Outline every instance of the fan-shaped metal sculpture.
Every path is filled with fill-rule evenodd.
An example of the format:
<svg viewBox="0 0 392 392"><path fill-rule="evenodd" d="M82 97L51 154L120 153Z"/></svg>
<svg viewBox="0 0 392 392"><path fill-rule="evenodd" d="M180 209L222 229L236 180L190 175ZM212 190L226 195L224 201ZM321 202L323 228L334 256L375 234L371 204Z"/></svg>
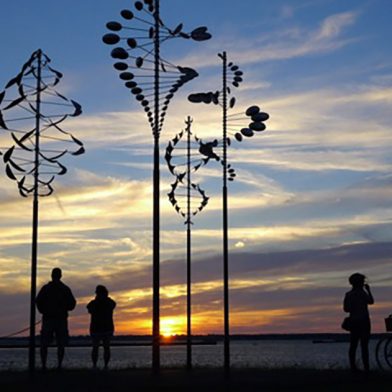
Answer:
<svg viewBox="0 0 392 392"><path fill-rule="evenodd" d="M56 176L65 174L67 170L61 160L66 154L79 155L84 153L83 143L59 126L68 116L75 117L82 113L81 106L76 102L67 98L56 91L55 88L62 78L62 74L51 67L49 57L38 49L23 66L19 74L8 82L4 91L0 93L0 127L10 134L14 144L9 148L1 148L0 153L5 164L5 170L8 177L17 182L20 194L24 197L33 196L33 226L32 249L31 284L29 363L29 370L35 370L35 308L36 286L38 223L38 198L42 196L48 196L53 193L53 182Z"/></svg>
<svg viewBox="0 0 392 392"><path fill-rule="evenodd" d="M175 28L168 28L160 17L160 0L155 0L135 1L133 10L121 10L121 22L113 21L106 24L110 32L103 36L103 42L109 45L116 45L110 55L117 61L114 65L115 69L119 71L119 76L126 86L140 103L146 112L152 131L154 139L153 200L153 342L152 365L154 370L158 371L160 367L160 315L159 294L160 278L159 255L160 243L159 239L160 225L160 207L159 203L160 189L159 154L159 137L162 130L169 103L178 89L184 84L198 76L196 71L187 67L177 66L164 59L161 55L161 44L167 41L178 38L204 41L212 38L205 27L199 27L188 33L183 31L183 23L178 24Z"/></svg>
<svg viewBox="0 0 392 392"><path fill-rule="evenodd" d="M191 321L191 233L192 217L196 215L204 209L208 203L209 198L201 187L192 181L192 174L208 163L211 157L201 153L200 150L205 146L201 139L192 134L191 129L192 120L189 116L186 121L186 128L172 139L167 146L165 157L170 172L175 176L176 180L171 185L171 190L168 194L169 201L173 206L176 212L184 218L187 229L187 335L187 367L189 370L192 366L192 344ZM182 142L186 134L186 147L181 147ZM190 140L192 135L194 140Z"/></svg>
<svg viewBox="0 0 392 392"><path fill-rule="evenodd" d="M211 149L210 154L216 155L222 163L223 169L223 187L222 191L223 211L223 271L224 301L224 367L227 372L230 368L230 347L229 324L229 302L228 259L228 204L227 181L233 181L235 176L234 170L227 162L227 146L231 144L231 140L228 135L234 136L235 140L241 142L243 137L248 138L252 137L256 133L266 129L264 122L270 117L267 113L261 112L259 106L252 106L248 108L244 114L238 113L228 116L228 110L233 108L236 103L236 99L233 95L230 99L232 92L232 87L238 88L243 79L243 73L238 66L228 61L226 52L217 54L222 60L223 67L222 72L222 88L214 92L209 92L192 94L188 96L188 100L193 103L200 103L220 105L222 109L223 118L222 123L223 136L221 141L216 140L210 145ZM219 155L215 152L218 147L221 147L222 151ZM246 125L245 120L249 123Z"/></svg>
<svg viewBox="0 0 392 392"><path fill-rule="evenodd" d="M113 66L119 73L120 78L143 107L147 114L149 123L154 134L159 134L162 129L168 106L176 91L186 83L199 75L196 71L188 67L177 66L162 58L160 54L160 45L164 42L175 38L192 39L196 41L208 40L211 36L207 31L207 27L199 27L188 33L184 32L182 23L173 29L168 28L159 17L159 1L136 1L134 5L135 11L125 10L121 11L122 23L115 21L109 22L106 26L111 32L103 36L103 42L109 45L118 45L111 52L111 57L118 60ZM157 109L160 116L155 116Z"/></svg>

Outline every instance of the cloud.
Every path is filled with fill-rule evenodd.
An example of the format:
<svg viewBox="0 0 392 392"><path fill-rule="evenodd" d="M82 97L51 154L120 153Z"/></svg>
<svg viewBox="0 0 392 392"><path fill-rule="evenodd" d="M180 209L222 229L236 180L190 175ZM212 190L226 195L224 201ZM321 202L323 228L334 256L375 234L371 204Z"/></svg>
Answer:
<svg viewBox="0 0 392 392"><path fill-rule="evenodd" d="M315 41L321 41L328 40L333 38L337 38L341 34L342 30L355 23L358 15L354 12L345 12L343 13L335 14L328 17L322 22L317 34L315 34Z"/></svg>
<svg viewBox="0 0 392 392"><path fill-rule="evenodd" d="M383 318L390 309L390 301L392 276L389 272L392 243L365 243L296 251L274 252L235 252L230 255L230 293L232 333L305 332L339 332L342 317L341 302L345 291L349 290L347 278L353 272L360 271L368 275L376 298L376 306L372 309L375 331L381 331L383 327ZM88 315L85 310L86 303L92 298L94 288L97 282L107 285L113 298L117 301L116 319L118 333L149 333L151 312L151 267L128 264L121 269L97 273L75 273L65 270L64 281L70 285L78 299L78 309L71 314L70 322L73 333L86 333L88 329ZM222 329L222 260L220 255L202 256L194 258L192 296L195 333L220 333ZM183 331L186 293L185 286L185 264L182 258L163 261L161 268L161 289L162 317ZM17 309L19 315L27 312L28 296L28 286L23 293L14 293L1 289L1 305L6 314L1 333L11 332L15 323L23 324L20 316L14 317L10 307ZM41 284L47 280L47 275Z"/></svg>
<svg viewBox="0 0 392 392"><path fill-rule="evenodd" d="M270 61L278 61L301 57L313 54L322 54L337 50L356 41L352 38L346 39L341 37L346 29L355 23L358 17L358 13L354 12L344 12L331 15L322 20L317 29L312 30L303 28L295 27L288 28L268 34L263 33L261 37L255 37L251 42L247 39L236 39L234 48L232 44L233 37L229 34L223 39L217 40L211 45L214 53L223 47L232 47L230 54L231 58L235 58L240 64L247 64L260 63ZM216 65L216 58L211 51L211 55L205 55L201 56L197 53L189 55L177 62L187 64L193 64L197 63L199 68Z"/></svg>

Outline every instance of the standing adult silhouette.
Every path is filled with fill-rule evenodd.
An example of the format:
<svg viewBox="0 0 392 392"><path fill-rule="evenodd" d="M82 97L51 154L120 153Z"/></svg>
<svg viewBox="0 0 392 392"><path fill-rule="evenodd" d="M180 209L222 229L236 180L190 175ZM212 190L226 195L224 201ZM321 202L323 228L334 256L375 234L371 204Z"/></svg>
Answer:
<svg viewBox="0 0 392 392"><path fill-rule="evenodd" d="M88 311L91 315L90 332L92 339L92 351L91 356L94 369L96 369L97 365L100 341L102 342L104 353L104 366L107 370L111 355L110 350L110 340L114 332L113 311L117 303L109 297L109 293L106 287L102 285L98 285L95 290L96 296L94 300L90 301L87 307Z"/></svg>
<svg viewBox="0 0 392 392"><path fill-rule="evenodd" d="M74 309L76 305L76 301L70 288L61 281L62 273L61 268L53 268L51 275L52 281L44 285L39 292L36 298L36 304L39 311L42 315L41 344L40 352L41 356L42 368L46 370L48 347L52 341L54 336L56 337L58 365L58 369L61 369L66 345L68 341L68 312Z"/></svg>
<svg viewBox="0 0 392 392"><path fill-rule="evenodd" d="M366 278L363 274L355 273L349 277L349 282L352 286L351 290L345 294L343 306L344 311L350 314L350 336L349 357L350 367L352 371L358 371L356 364L356 353L359 341L360 341L363 366L365 371L369 371L369 351L368 347L369 343L371 328L370 315L369 317L368 305L374 304L374 300L369 285L365 283Z"/></svg>

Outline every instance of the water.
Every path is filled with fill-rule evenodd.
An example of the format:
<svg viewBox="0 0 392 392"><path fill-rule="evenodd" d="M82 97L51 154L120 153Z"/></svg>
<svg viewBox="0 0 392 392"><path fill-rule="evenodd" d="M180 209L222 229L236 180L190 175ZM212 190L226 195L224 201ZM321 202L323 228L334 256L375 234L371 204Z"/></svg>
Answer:
<svg viewBox="0 0 392 392"><path fill-rule="evenodd" d="M347 355L348 343L330 343L314 344L308 340L261 340L257 341L231 341L231 363L233 367L280 368L289 367L327 369L340 369L349 367ZM128 368L144 368L151 367L151 347L143 346L141 347L112 347L112 353L111 368L117 369ZM193 347L193 363L195 367L221 367L223 362L223 345L219 343L215 345L202 345ZM22 370L27 368L27 349L0 349L0 370ZM162 346L161 351L161 363L163 367L185 367L186 353L186 346ZM64 368L85 368L91 366L90 355L90 348L66 348L64 363ZM56 352L54 348L50 348L48 358L48 367L56 367ZM369 346L371 367L376 368L374 353L377 341L371 341ZM39 356L37 348L37 364L39 364ZM102 351L100 351L100 361L102 361Z"/></svg>

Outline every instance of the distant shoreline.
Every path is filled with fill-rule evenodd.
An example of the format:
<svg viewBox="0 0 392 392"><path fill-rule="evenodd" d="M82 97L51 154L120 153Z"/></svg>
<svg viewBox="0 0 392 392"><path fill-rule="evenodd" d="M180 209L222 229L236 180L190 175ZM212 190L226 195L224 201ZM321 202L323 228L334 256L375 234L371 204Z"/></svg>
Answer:
<svg viewBox="0 0 392 392"><path fill-rule="evenodd" d="M349 341L349 333L313 333L309 334L268 334L246 335L230 335L231 341L242 341L289 340L306 340L315 343L340 343ZM112 347L141 346L150 346L152 343L152 336L148 335L117 335L112 338ZM12 337L8 338L0 338L0 348L24 348L28 347L28 337ZM192 345L214 345L223 341L223 335L210 334L212 335L196 335L192 336ZM87 335L81 336L70 336L69 347L91 347L91 338ZM162 337L161 346L170 345L182 345L186 344L186 335L177 335L169 337ZM378 333L370 337L375 340L387 334ZM36 343L38 346L41 338L37 335Z"/></svg>

